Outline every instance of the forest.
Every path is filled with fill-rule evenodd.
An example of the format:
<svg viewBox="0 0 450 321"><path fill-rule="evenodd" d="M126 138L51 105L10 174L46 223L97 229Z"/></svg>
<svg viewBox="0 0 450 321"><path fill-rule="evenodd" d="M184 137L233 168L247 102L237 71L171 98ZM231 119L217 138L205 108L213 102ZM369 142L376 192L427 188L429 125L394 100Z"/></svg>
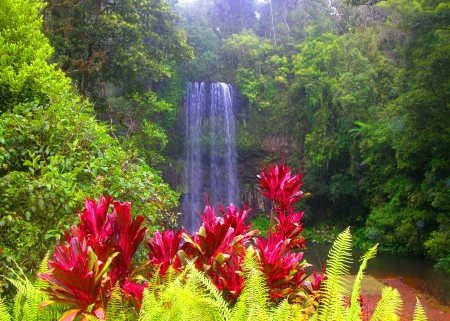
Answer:
<svg viewBox="0 0 450 321"><path fill-rule="evenodd" d="M182 304L174 293L195 293L204 301L195 303L198 310L227 320L263 320L334 320L333 309L355 321L360 315L357 284L345 308L337 302L346 251L353 245L368 251L360 270L378 249L432 260L437 268L450 271L450 2L440 0L143 0L0 0L0 299L0 321L24 320L26 296L32 297L46 314L41 320L121 320L119 304L127 304L133 320L157 320L167 312L167 296L179 310ZM261 190L269 205L251 212L241 209L205 209L197 237L177 230L183 179L184 154L183 105L189 82L225 82L235 87L239 101L236 111L236 137L238 176L243 196ZM303 226L339 226L343 231L334 245L344 253L330 257L331 270L314 272L314 282L305 284L305 269L296 250L304 248ZM78 285L60 281L70 259L92 288L79 290L84 300L69 297ZM270 219L269 237L252 240L256 233L248 224L260 214ZM253 295L259 299L259 316L245 309L244 301ZM142 280L133 262L150 260L146 281ZM271 257L286 257L278 277ZM280 193L272 183L277 180L293 184ZM398 302L397 293L386 291L385 302ZM140 245L146 233L152 234L145 250ZM33 285L27 280L39 270L39 280ZM38 294L29 289L43 288L46 281L51 287ZM256 201L249 197L242 199L252 207ZM55 302L65 304L67 309L53 308ZM160 307L151 313L145 309L152 305ZM57 277L43 267L46 261ZM14 285L20 290L13 303ZM147 286L160 281L164 288ZM415 320L420 320L420 302ZM249 294L251 287L262 293ZM214 308L203 305L213 300ZM373 320L390 320L390 315Z"/></svg>

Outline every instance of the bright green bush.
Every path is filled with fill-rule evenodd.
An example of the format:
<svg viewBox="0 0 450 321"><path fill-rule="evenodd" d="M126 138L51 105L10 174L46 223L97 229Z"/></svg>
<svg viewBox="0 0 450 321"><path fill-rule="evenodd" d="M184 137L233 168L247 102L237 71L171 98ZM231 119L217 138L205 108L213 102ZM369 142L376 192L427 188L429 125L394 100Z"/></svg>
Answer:
<svg viewBox="0 0 450 321"><path fill-rule="evenodd" d="M36 0L15 1L11 0L2 0L0 7L0 206L0 265L7 256L13 257L25 268L34 268L51 243L61 236L61 232L74 221L73 212L82 207L83 197L104 194L112 195L115 199L132 201L135 207L133 213L146 215L148 225L156 226L173 226L177 217L169 212L176 205L177 197L154 171L138 159L135 151L121 148L118 142L108 136L107 127L95 121L91 104L84 101L72 91L69 79L47 62L52 52L51 47L41 31L42 21L39 11L42 7L42 1Z"/></svg>

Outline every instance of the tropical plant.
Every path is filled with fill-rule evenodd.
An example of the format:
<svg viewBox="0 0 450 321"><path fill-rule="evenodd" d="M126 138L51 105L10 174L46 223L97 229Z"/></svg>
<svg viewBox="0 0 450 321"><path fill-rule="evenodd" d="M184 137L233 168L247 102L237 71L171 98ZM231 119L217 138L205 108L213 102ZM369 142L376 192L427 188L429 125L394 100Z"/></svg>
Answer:
<svg viewBox="0 0 450 321"><path fill-rule="evenodd" d="M43 291L50 297L40 307L56 303L68 306L60 320L73 320L77 315L91 314L102 320L106 317L106 306L111 297L112 292L117 283L121 286L128 299L139 309L142 297L143 285L131 281L132 271L131 260L143 238L147 229L140 226L144 219L141 215L132 220L130 212L131 204L125 203L113 202L114 212L107 214L111 198L106 198L101 197L98 202L86 200L84 212L78 214L81 221L80 225L71 227L71 234L65 233L66 244L56 246L53 260L48 260L49 272L37 274L43 280L49 283L50 287Z"/></svg>
<svg viewBox="0 0 450 321"><path fill-rule="evenodd" d="M5 302L0 296L0 320L3 321L41 321L56 320L63 310L62 306L55 306L44 309L39 309L40 304L49 297L40 291L47 285L39 279L34 280L30 280L19 266L15 262L15 269L10 269L14 277L5 279L17 289L12 305L9 310ZM39 271L43 273L48 270L47 264L48 260L48 255L42 260Z"/></svg>
<svg viewBox="0 0 450 321"><path fill-rule="evenodd" d="M133 202L136 210L146 215L146 223L154 227L175 225L177 216L170 212L177 202L177 194L169 189L159 176L139 159L136 150L122 148L118 141L107 135L107 127L93 118L93 106L74 93L69 79L47 62L50 58L53 49L41 31L43 20L40 14L44 2L37 0L16 1L4 0L0 6L0 93L0 226L5 233L0 233L1 260L0 269L3 274L6 257L13 257L25 271L35 270L50 245L63 238L63 231L74 223L74 216L68 214L80 208L84 197L106 193L118 199L126 199Z"/></svg>

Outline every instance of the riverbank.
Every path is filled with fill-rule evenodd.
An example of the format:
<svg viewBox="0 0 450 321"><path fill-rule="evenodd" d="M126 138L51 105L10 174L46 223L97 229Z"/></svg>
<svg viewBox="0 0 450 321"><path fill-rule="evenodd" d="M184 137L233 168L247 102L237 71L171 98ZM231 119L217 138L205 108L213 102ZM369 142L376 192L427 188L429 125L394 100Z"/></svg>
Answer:
<svg viewBox="0 0 450 321"><path fill-rule="evenodd" d="M445 321L450 320L450 307L445 305L440 304L437 300L430 296L426 295L402 282L401 278L385 279L376 279L371 276L365 276L361 286L364 297L366 301L366 309L363 320L369 320L381 298L382 289L386 286L390 286L398 290L401 296L403 302L402 309L400 316L400 321L405 321L412 320L416 303L416 297L419 299L425 311L429 321ZM353 283L355 276L348 276L351 285Z"/></svg>

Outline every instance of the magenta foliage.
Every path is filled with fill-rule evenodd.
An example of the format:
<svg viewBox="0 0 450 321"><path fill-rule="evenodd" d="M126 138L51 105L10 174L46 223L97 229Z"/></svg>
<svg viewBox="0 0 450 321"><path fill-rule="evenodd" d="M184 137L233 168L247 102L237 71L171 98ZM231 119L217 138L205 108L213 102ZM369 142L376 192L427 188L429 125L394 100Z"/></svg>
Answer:
<svg viewBox="0 0 450 321"><path fill-rule="evenodd" d="M144 217L138 216L133 220L130 213L131 203L112 202L113 212L109 214L111 198L100 197L99 201L86 200L84 211L78 214L81 222L66 233L66 243L57 246L49 264L50 272L38 276L50 284L50 288L44 291L51 297L42 306L54 303L63 303L69 307L59 321L72 321L79 314L95 315L100 320L105 318L104 306L108 301L114 284L118 281L127 299L139 310L142 298L142 294L147 282L137 283L131 277L133 273L132 258L143 239L147 230L143 227ZM164 277L170 267L180 272L189 260L194 260L195 267L205 273L229 302L234 304L243 290L243 284L245 248L250 245L252 238L259 232L245 223L249 213L245 206L240 211L231 204L225 211L221 205L218 213L213 207L207 205L204 211L200 228L194 235L190 235L183 229L177 232L169 230L162 232L155 232L147 241L150 275L159 271L160 276ZM254 244L255 253L262 272L266 275L270 291L270 296L274 304L284 298L295 298L302 288L311 294L316 295L321 283L327 277L322 273L313 272L314 281L307 286L305 282L306 277L305 266L301 262L304 253L292 251L305 248L305 240L301 234L304 230L301 221L304 212L295 212L296 202L305 195L299 189L302 185L301 174L292 175L291 170L282 163L261 172L263 176L259 176L263 194L271 200L273 205L272 213L275 223L267 239L257 238Z"/></svg>
<svg viewBox="0 0 450 321"><path fill-rule="evenodd" d="M69 306L60 320L70 321L83 313L91 313L101 320L105 318L104 309L114 285L117 281L128 289L128 294L135 295L134 299L140 300L142 292L136 291L137 283L131 292L131 283L128 279L132 272L131 260L145 234L147 229L141 226L144 218L138 215L133 221L130 214L131 204L113 201L114 212L107 214L111 198L100 197L97 203L93 200L85 200L85 209L78 215L81 221L78 226L72 226L70 234L66 233L65 239L67 243L55 247L55 251L52 256L54 260L49 260L49 272L38 275L41 279L47 281L50 287L44 291L50 296L50 300L45 302L42 306L53 303L61 303Z"/></svg>
<svg viewBox="0 0 450 321"><path fill-rule="evenodd" d="M147 244L149 248L149 254L152 270L158 268L161 275L165 274L170 265L176 270L180 270L187 261L194 259L196 268L206 273L219 290L223 292L225 298L231 302L235 302L242 290L243 280L241 273L245 251L244 247L257 232L251 230L251 225L245 226L245 220L249 214L245 207L239 211L231 204L226 211L220 206L220 217L212 206L206 206L202 218L202 224L198 232L191 236L184 230L178 232L168 231L162 233L156 232ZM180 248L181 236L184 240L184 245Z"/></svg>
<svg viewBox="0 0 450 321"><path fill-rule="evenodd" d="M138 216L132 221L130 212L131 208L131 203L127 202L122 203L115 201L113 203L114 210L112 214L108 216L108 223L107 227L110 231L109 236L111 247L118 250L119 254L117 258L113 261L111 275L114 281L118 280L122 283L132 272L131 267L131 262L132 258L143 239L147 230L147 227L140 227L144 220L144 216Z"/></svg>
<svg viewBox="0 0 450 321"><path fill-rule="evenodd" d="M287 215L280 211L277 212L277 225L275 225L275 233L281 235L286 242L287 249L291 249L298 248L300 249L305 248L305 243L306 241L303 236L300 235L304 230L303 226L300 222L304 214L304 212L295 213L293 208L289 208Z"/></svg>
<svg viewBox="0 0 450 321"><path fill-rule="evenodd" d="M302 287L303 278L306 272L300 262L303 257L303 253L299 252L297 253L291 252L287 246L289 244L280 233L275 233L265 240L260 237L256 240L256 254L261 264L262 272L266 275L270 291L271 298L275 300L286 297L295 291Z"/></svg>
<svg viewBox="0 0 450 321"><path fill-rule="evenodd" d="M142 301L144 288L148 287L148 282L143 282L142 284L131 281L127 278L126 278L122 284L121 287L125 295L127 300L130 301L133 306L138 310L140 309Z"/></svg>
<svg viewBox="0 0 450 321"><path fill-rule="evenodd" d="M302 174L299 174L292 176L291 170L282 162L281 164L274 167L270 166L268 173L263 167L262 172L262 176L258 175L261 187L263 191L262 194L273 202L275 202L275 210L284 211L293 206L303 196L303 192L298 190L303 185L301 182Z"/></svg>
<svg viewBox="0 0 450 321"><path fill-rule="evenodd" d="M49 260L48 264L50 271L47 273L39 274L39 277L50 284L52 287L43 291L49 295L49 299L40 305L42 307L54 303L61 303L70 307L65 312L60 320L68 321L72 320L78 315L89 310L99 319L104 319L105 312L102 300L102 292L110 289L109 278L106 274L109 265L117 253L112 254L105 262L98 259L92 248L85 239L81 240L77 237L72 237L69 244L57 246L53 255L54 260Z"/></svg>
<svg viewBox="0 0 450 321"><path fill-rule="evenodd" d="M181 262L177 255L181 239L182 231L175 232L171 230L168 230L162 233L158 232L159 231L154 232L154 238L149 238L149 242L147 242L149 249L148 255L150 262L150 267L155 271L158 267L160 275L165 275L167 269L171 266L178 271L181 267Z"/></svg>

